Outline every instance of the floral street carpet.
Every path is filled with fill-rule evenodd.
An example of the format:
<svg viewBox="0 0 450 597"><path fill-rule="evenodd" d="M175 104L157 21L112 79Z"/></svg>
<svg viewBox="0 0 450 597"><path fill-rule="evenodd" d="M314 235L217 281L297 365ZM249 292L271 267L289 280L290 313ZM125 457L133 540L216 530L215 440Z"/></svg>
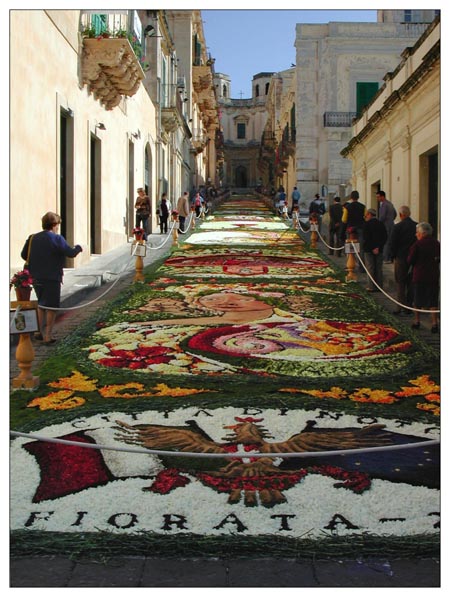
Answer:
<svg viewBox="0 0 450 597"><path fill-rule="evenodd" d="M135 283L60 344L38 372L42 381L37 391L15 391L11 401L11 429L34 437L14 436L11 443L11 526L15 553L152 553L172 555L225 555L346 556L378 553L403 555L435 553L439 545L439 456L440 418L439 355L373 301L359 284L345 281L345 272L338 269L259 199L234 196L188 232L166 260L146 269L145 283Z"/></svg>

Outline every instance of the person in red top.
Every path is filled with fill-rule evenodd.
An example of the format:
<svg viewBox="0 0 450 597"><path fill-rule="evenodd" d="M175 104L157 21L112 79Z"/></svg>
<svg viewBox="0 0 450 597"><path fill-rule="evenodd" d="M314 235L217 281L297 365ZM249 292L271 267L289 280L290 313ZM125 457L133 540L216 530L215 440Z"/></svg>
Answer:
<svg viewBox="0 0 450 597"><path fill-rule="evenodd" d="M408 264L412 267L412 282L414 289L414 306L418 309L429 309L436 312L431 314L432 320L432 326L431 330L434 334L438 332L438 316L437 311L439 302L440 258L440 243L432 237L433 230L430 224L426 222L420 222L416 228L416 236L417 240L410 248L407 260ZM420 328L420 313L414 310L414 315L415 319L412 327L416 329Z"/></svg>

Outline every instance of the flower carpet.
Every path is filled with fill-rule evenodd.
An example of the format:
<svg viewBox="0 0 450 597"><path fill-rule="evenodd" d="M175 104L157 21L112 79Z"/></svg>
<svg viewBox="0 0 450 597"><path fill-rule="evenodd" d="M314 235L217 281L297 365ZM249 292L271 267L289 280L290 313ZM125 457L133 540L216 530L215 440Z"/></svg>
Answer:
<svg viewBox="0 0 450 597"><path fill-rule="evenodd" d="M58 345L38 372L42 383L36 391L14 391L11 403L11 429L32 436L13 437L11 444L11 524L14 550L18 553L110 553L183 555L348 556L365 554L428 555L439 550L439 458L440 416L439 356L373 301L356 282L345 283L345 275L257 198L233 197L196 225L164 261L145 269L145 283L137 283L99 309L96 315Z"/></svg>

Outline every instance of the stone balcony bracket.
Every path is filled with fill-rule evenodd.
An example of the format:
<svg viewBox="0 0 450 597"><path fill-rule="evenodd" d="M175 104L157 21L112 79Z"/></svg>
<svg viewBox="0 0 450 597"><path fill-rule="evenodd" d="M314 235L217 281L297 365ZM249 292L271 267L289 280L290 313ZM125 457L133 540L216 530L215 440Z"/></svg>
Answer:
<svg viewBox="0 0 450 597"><path fill-rule="evenodd" d="M103 104L108 111L119 104L123 96L131 97L137 92L141 83L145 76L138 59L127 39L123 38L83 38L82 67L82 81L97 100Z"/></svg>
<svg viewBox="0 0 450 597"><path fill-rule="evenodd" d="M166 132L176 132L177 128L182 126L183 122L176 107L170 107L166 108L161 108L161 123Z"/></svg>

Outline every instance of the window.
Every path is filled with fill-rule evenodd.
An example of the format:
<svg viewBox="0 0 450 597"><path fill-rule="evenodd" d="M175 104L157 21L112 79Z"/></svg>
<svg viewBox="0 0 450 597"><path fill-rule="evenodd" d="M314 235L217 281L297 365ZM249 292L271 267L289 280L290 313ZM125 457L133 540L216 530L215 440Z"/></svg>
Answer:
<svg viewBox="0 0 450 597"><path fill-rule="evenodd" d="M255 96L258 97L259 97L259 85L256 85L255 88Z"/></svg>
<svg viewBox="0 0 450 597"><path fill-rule="evenodd" d="M194 36L194 41L193 46L194 54L193 65L196 66L201 66L201 60L202 46L199 40L197 35Z"/></svg>
<svg viewBox="0 0 450 597"><path fill-rule="evenodd" d="M227 87L224 83L223 88L223 97L225 97L226 99L227 95Z"/></svg>
<svg viewBox="0 0 450 597"><path fill-rule="evenodd" d="M358 82L356 92L356 107L358 115L360 115L363 109L367 106L378 91L378 83L374 82Z"/></svg>
<svg viewBox="0 0 450 597"><path fill-rule="evenodd" d="M240 139L245 139L246 137L246 127L245 123L237 123L237 138Z"/></svg>
<svg viewBox="0 0 450 597"><path fill-rule="evenodd" d="M265 88L265 95L267 95L269 90L270 83L268 83L270 82L266 83Z"/></svg>

